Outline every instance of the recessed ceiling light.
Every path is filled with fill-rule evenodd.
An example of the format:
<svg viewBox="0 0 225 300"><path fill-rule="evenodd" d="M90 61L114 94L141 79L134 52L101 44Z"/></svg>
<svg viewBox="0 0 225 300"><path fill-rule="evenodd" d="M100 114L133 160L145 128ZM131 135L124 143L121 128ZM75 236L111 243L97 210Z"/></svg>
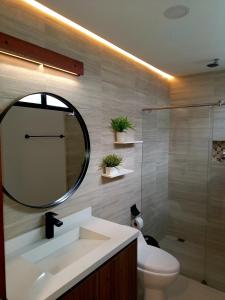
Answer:
<svg viewBox="0 0 225 300"><path fill-rule="evenodd" d="M182 5L178 5L170 7L164 12L164 16L169 19L177 19L181 18L185 16L189 13L190 9L186 6Z"/></svg>

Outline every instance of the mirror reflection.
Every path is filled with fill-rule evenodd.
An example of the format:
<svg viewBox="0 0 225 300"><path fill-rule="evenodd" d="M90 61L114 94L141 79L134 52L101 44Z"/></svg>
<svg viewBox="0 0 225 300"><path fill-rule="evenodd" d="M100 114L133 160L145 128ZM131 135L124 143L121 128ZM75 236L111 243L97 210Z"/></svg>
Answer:
<svg viewBox="0 0 225 300"><path fill-rule="evenodd" d="M25 205L33 207L46 207L56 205L67 199L78 187L85 175L89 160L89 141L88 132L84 122L78 111L67 101L56 95L45 93L38 93L24 97L12 105L2 116L1 128L2 140L2 145L3 185L6 193L15 200Z"/></svg>

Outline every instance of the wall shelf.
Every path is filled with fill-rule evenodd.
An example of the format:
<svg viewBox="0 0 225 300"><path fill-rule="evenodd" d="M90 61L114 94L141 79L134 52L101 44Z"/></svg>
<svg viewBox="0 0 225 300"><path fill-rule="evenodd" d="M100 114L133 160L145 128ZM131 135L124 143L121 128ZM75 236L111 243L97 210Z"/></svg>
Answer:
<svg viewBox="0 0 225 300"><path fill-rule="evenodd" d="M121 145L136 144L141 144L144 142L142 141L129 141L125 142L114 142L115 145Z"/></svg>
<svg viewBox="0 0 225 300"><path fill-rule="evenodd" d="M102 176L103 177L108 178L112 178L110 179L126 175L134 172L133 170L125 169L121 169L117 172L119 173L115 175L107 175L103 173Z"/></svg>

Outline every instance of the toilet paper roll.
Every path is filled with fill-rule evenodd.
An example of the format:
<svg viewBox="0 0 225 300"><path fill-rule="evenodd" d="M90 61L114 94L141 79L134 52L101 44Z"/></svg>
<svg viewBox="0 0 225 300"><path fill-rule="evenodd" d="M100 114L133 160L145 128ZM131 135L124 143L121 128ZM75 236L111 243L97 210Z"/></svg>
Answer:
<svg viewBox="0 0 225 300"><path fill-rule="evenodd" d="M140 230L142 229L144 225L144 221L143 221L142 217L138 216L136 217L132 220L132 227L136 228L136 229Z"/></svg>

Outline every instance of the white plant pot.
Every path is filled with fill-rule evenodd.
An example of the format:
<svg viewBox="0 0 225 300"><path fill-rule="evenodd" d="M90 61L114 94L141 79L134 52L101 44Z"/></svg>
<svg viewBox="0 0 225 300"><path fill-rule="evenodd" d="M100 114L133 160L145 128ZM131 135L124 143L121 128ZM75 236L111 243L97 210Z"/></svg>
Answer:
<svg viewBox="0 0 225 300"><path fill-rule="evenodd" d="M118 175L119 172L118 168L114 167L105 167L105 174L109 176L114 176Z"/></svg>
<svg viewBox="0 0 225 300"><path fill-rule="evenodd" d="M117 142L118 142L122 143L127 141L127 132L125 131L121 132L116 132L116 138Z"/></svg>

